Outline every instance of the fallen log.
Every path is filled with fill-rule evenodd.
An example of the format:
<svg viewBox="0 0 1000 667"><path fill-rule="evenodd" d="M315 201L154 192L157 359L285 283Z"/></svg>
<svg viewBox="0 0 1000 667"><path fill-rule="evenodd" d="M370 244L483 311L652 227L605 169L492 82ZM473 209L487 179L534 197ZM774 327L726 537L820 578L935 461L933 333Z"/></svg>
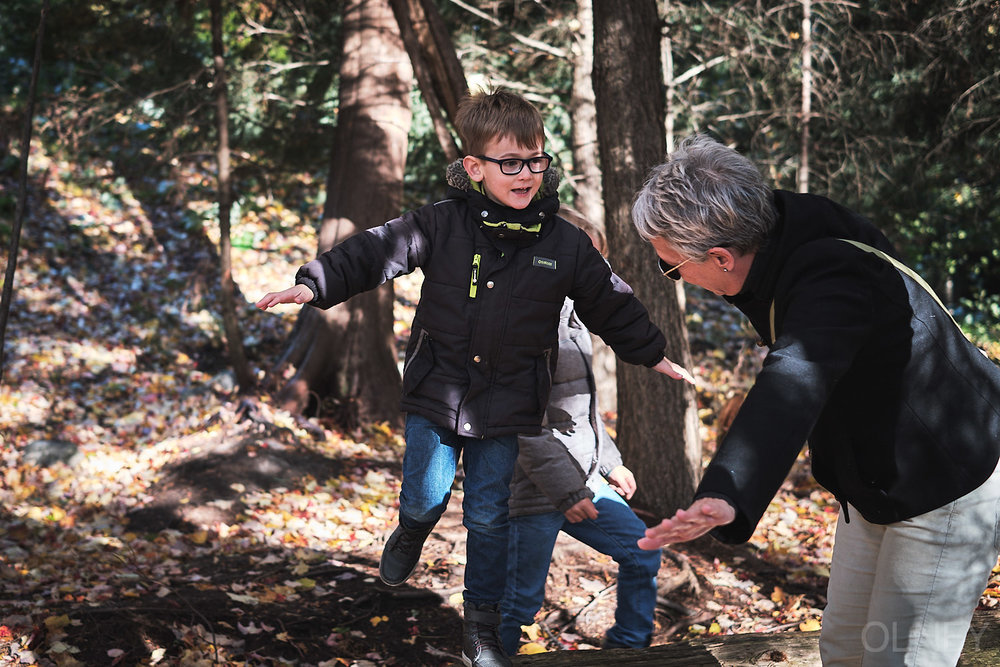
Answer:
<svg viewBox="0 0 1000 667"><path fill-rule="evenodd" d="M818 645L819 631L807 632L755 633L715 636L655 646L645 649L620 649L593 651L559 651L529 656L518 656L516 663L519 667L580 667L613 665L614 667L657 666L682 667L821 667ZM1000 611L977 611L967 636L959 665L963 667L995 667L1000 664Z"/></svg>

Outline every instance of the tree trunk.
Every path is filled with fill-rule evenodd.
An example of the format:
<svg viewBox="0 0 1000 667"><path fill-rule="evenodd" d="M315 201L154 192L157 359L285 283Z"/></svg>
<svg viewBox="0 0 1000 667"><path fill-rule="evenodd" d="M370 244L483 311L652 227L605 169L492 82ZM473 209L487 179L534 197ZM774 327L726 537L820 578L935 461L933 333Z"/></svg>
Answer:
<svg viewBox="0 0 1000 667"><path fill-rule="evenodd" d="M572 122L571 136L575 178L573 184L575 195L574 205L586 218L604 228L604 216L595 101L593 83L594 47L593 0L582 0L577 3L577 16L580 26L572 49L573 61L573 82L569 105Z"/></svg>
<svg viewBox="0 0 1000 667"><path fill-rule="evenodd" d="M219 248L221 279L220 291L222 316L229 358L241 392L248 391L255 383L247 361L235 307L235 287L232 277L231 244L230 232L231 226L230 216L232 203L227 90L227 83L225 71L225 54L222 33L222 15L221 0L210 0L212 45L215 74L214 79L214 89L216 100L218 143L217 147L220 242Z"/></svg>
<svg viewBox="0 0 1000 667"><path fill-rule="evenodd" d="M388 0L353 0L346 3L343 22L345 38L340 76L340 105L331 158L323 220L319 235L320 253L357 232L385 222L399 214L410 120L409 96L413 74ZM298 369L278 395L279 406L297 413L331 398L339 421L350 428L373 419L398 422L400 382L393 331L393 291L390 283L323 312L307 305L301 313L279 369L287 362Z"/></svg>
<svg viewBox="0 0 1000 667"><path fill-rule="evenodd" d="M631 286L667 337L666 355L689 368L691 361L685 328L681 284L664 279L656 269L654 253L639 237L632 226L630 208L635 193L641 186L650 168L665 158L663 89L660 62L660 24L654 0L625 0L594 3L595 53L594 78L606 217L612 265ZM639 488L633 503L658 517L666 516L689 503L701 470L700 446L693 390L690 386L641 367L618 364L618 444L627 465L635 472Z"/></svg>
<svg viewBox="0 0 1000 667"><path fill-rule="evenodd" d="M809 181L809 163L810 141L809 127L811 116L812 78L812 59L811 0L801 0L803 12L802 25L802 65L801 118L801 133L800 162L797 177L797 191L801 193L808 193Z"/></svg>
<svg viewBox="0 0 1000 667"><path fill-rule="evenodd" d="M675 143L675 129L677 113L674 102L676 94L676 78L674 74L675 69L672 52L673 42L668 26L662 36L660 44L661 50L661 63L666 90L665 97L665 135L667 152L672 151ZM664 6L669 12L670 0L664 0Z"/></svg>
<svg viewBox="0 0 1000 667"><path fill-rule="evenodd" d="M572 57L573 83L569 103L569 110L571 118L571 142L575 178L572 184L575 195L574 207L597 226L606 231L597 134L596 110L593 85L593 0L581 0L577 4L577 17L579 25L571 51ZM593 366L599 406L604 411L617 412L616 359L610 348L598 337L594 336Z"/></svg>
<svg viewBox="0 0 1000 667"><path fill-rule="evenodd" d="M19 250L19 242L24 220L27 195L27 179L30 145L38 79L40 74L45 21L49 7L49 0L43 0L36 38L34 59L24 115L18 185L18 194L15 209L15 217L10 239L8 257L2 293L0 297L0 384L3 379L5 336L10 309L13 298L13 287Z"/></svg>
<svg viewBox="0 0 1000 667"><path fill-rule="evenodd" d="M465 77L453 45L446 32L443 22L434 3L417 0L390 0L405 47L410 59L424 101L428 109L438 140L447 159L452 161L461 157L460 149L446 122L454 120L459 101L467 88Z"/></svg>

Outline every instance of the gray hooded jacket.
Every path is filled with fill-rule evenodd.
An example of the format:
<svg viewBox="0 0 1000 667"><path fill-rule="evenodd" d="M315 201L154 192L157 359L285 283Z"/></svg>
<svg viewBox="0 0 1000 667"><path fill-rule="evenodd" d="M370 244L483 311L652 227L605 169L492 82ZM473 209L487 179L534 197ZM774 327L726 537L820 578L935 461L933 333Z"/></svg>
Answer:
<svg viewBox="0 0 1000 667"><path fill-rule="evenodd" d="M584 498L594 499L594 489L605 483L604 476L622 463L621 456L599 416L592 362L592 343L589 333L574 312L572 300L567 299L560 314L559 333L559 355L550 398L539 435L519 437L520 452L512 483L509 509L511 517L556 511L564 512Z"/></svg>

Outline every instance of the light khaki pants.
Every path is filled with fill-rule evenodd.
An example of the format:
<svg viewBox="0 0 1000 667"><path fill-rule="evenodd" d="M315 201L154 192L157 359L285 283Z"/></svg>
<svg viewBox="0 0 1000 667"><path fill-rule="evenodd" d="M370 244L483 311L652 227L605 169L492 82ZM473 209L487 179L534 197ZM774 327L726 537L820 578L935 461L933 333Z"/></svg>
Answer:
<svg viewBox="0 0 1000 667"><path fill-rule="evenodd" d="M980 488L932 512L889 525L867 523L853 507L849 507L850 523L846 523L842 512L838 523L828 590L828 604L823 616L820 650L824 666L896 666L947 667L957 664L969 629L971 619L1000 551L1000 466Z"/></svg>

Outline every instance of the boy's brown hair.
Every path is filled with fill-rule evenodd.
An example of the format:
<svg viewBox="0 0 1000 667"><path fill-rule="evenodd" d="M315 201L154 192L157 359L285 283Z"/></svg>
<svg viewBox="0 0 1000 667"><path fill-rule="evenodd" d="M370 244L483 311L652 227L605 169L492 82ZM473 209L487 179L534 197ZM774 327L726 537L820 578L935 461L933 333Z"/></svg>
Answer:
<svg viewBox="0 0 1000 667"><path fill-rule="evenodd" d="M527 148L543 147L544 143L544 124L540 112L526 99L502 88L488 89L466 95L460 103L455 118L455 124L462 141L465 154L476 156L483 153L487 144L494 139L509 136L521 146Z"/></svg>

